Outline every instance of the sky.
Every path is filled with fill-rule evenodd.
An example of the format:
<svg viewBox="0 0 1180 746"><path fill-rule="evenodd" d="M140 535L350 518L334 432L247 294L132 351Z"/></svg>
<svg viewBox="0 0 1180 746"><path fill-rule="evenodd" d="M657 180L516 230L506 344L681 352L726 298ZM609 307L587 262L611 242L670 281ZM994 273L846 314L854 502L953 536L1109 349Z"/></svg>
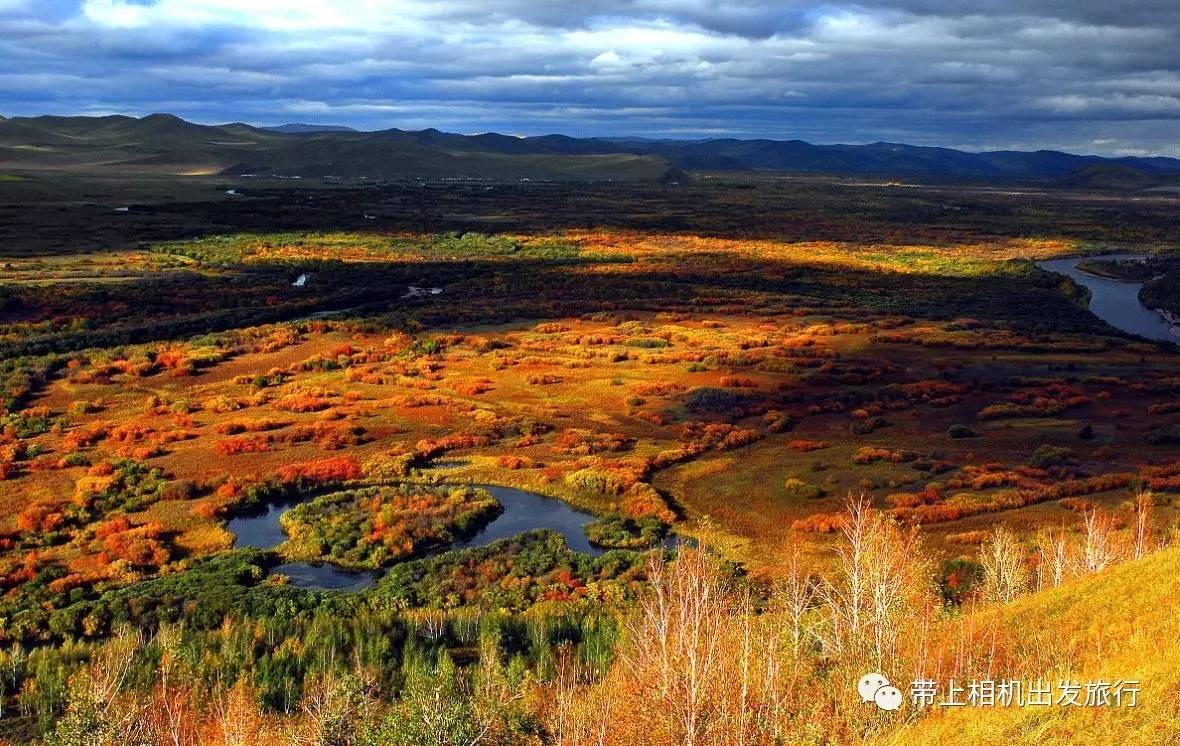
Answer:
<svg viewBox="0 0 1180 746"><path fill-rule="evenodd" d="M245 122L263 125L291 122L342 124L367 129L434 127L451 132L600 136L797 138L819 143L890 141L978 150L1051 148L1107 155L1180 155L1180 3L1176 0L895 0L870 3L719 0L0 0L0 115L146 113L164 111L201 123Z"/></svg>

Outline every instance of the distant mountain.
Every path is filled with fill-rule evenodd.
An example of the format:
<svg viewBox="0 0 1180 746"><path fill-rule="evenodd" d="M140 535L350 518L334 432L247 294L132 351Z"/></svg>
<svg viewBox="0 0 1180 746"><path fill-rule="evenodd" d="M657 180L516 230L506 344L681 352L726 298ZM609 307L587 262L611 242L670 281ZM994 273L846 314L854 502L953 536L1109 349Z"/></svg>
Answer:
<svg viewBox="0 0 1180 746"><path fill-rule="evenodd" d="M126 175L141 174L208 175L386 180L532 180L573 181L666 179L676 169L661 156L625 152L617 148L592 147L584 156L559 153L541 143L522 146L520 139L501 135L468 137L431 130L416 132L393 130L372 133L349 130L277 132L240 123L212 126L194 124L171 115L155 114L145 117L52 117L13 118L0 121L0 167L7 171L46 171Z"/></svg>
<svg viewBox="0 0 1180 746"><path fill-rule="evenodd" d="M11 169L133 173L216 174L315 178L545 180L679 180L685 171L771 171L1029 181L1091 189L1133 189L1180 182L1180 160L1167 158L1106 158L1053 151L999 151L972 153L953 149L881 142L864 145L817 145L799 140L735 139L678 140L633 138L575 138L562 135L519 137L493 133L461 135L436 130L360 132L346 127L298 124L261 128L239 123L211 126L195 124L165 113L143 116L0 118L0 168Z"/></svg>
<svg viewBox="0 0 1180 746"><path fill-rule="evenodd" d="M1160 185L1165 180L1158 174L1152 174L1122 163L1096 163L1084 165L1072 171L1059 181L1064 186L1085 189L1105 189L1136 191Z"/></svg>
<svg viewBox="0 0 1180 746"><path fill-rule="evenodd" d="M331 132L358 132L353 128L340 125L323 125L299 123L289 123L281 125L260 128L268 131L289 134L301 134Z"/></svg>

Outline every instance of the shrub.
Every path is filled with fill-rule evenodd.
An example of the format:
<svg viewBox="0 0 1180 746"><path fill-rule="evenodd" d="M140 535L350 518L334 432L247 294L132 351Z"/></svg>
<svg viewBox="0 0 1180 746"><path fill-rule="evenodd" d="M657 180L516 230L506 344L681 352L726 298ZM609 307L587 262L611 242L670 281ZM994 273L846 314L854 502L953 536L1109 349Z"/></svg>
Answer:
<svg viewBox="0 0 1180 746"><path fill-rule="evenodd" d="M332 403L324 398L316 396L306 395L294 395L285 397L274 403L274 408L295 413L308 413L321 411L330 407Z"/></svg>
<svg viewBox="0 0 1180 746"><path fill-rule="evenodd" d="M808 452L825 449L830 447L830 442L822 440L798 439L794 439L788 442L788 447L794 450L802 452Z"/></svg>
<svg viewBox="0 0 1180 746"><path fill-rule="evenodd" d="M979 591L984 581L984 567L980 563L970 560L957 558L943 561L939 576L939 589L944 602L951 605L961 605Z"/></svg>
<svg viewBox="0 0 1180 746"><path fill-rule="evenodd" d="M537 464L532 458L508 455L503 455L496 460L499 467L513 470L537 468Z"/></svg>
<svg viewBox="0 0 1180 746"><path fill-rule="evenodd" d="M559 453L575 455L590 455L603 452L616 452L629 449L633 443L633 439L623 434L599 433L581 429L567 429L558 435L553 449Z"/></svg>
<svg viewBox="0 0 1180 746"><path fill-rule="evenodd" d="M227 457L244 453L254 453L270 451L270 444L264 436L249 436L222 440L216 443L215 448L220 455Z"/></svg>
<svg viewBox="0 0 1180 746"><path fill-rule="evenodd" d="M1171 445L1180 444L1180 425L1158 426L1149 431L1146 437L1148 443L1154 445Z"/></svg>
<svg viewBox="0 0 1180 746"><path fill-rule="evenodd" d="M669 347L669 342L663 338L645 337L633 338L629 339L625 342L626 346L644 349L657 349Z"/></svg>
<svg viewBox="0 0 1180 746"><path fill-rule="evenodd" d="M1066 464L1073 461L1073 450L1067 447L1049 445L1045 444L1038 447L1033 454L1027 460L1027 464L1036 468L1043 468Z"/></svg>
<svg viewBox="0 0 1180 746"><path fill-rule="evenodd" d="M363 465L362 472L367 479L382 481L391 481L406 476L415 463L418 457L413 453L392 451L377 455L367 460Z"/></svg>
<svg viewBox="0 0 1180 746"><path fill-rule="evenodd" d="M719 381L720 386L727 388L758 388L759 384L756 380L747 377L735 376L722 376Z"/></svg>
<svg viewBox="0 0 1180 746"><path fill-rule="evenodd" d="M616 514L611 514L597 519L585 526L585 532L590 542L598 547L617 549L645 549L653 546L663 539L667 532L667 525L653 517L630 518Z"/></svg>
<svg viewBox="0 0 1180 746"><path fill-rule="evenodd" d="M823 533L833 533L842 529L846 523L846 515L842 513L816 513L801 519L794 521L791 526L792 531Z"/></svg>
<svg viewBox="0 0 1180 746"><path fill-rule="evenodd" d="M621 504L623 514L632 518L653 518L669 525L676 520L676 516L659 492L646 483L640 482L631 486L624 495Z"/></svg>
<svg viewBox="0 0 1180 746"><path fill-rule="evenodd" d="M850 425L850 429L853 434L862 435L871 433L881 428L888 426L889 423L882 417L877 416L868 419L855 421Z"/></svg>
<svg viewBox="0 0 1180 746"><path fill-rule="evenodd" d="M823 489L815 485L809 484L797 478L788 478L784 483L783 487L786 494L792 497L803 499L816 499L822 497L824 493Z"/></svg>
<svg viewBox="0 0 1180 746"><path fill-rule="evenodd" d="M904 463L914 461L919 455L911 451L896 451L886 448L866 446L858 449L852 456L852 461L856 464L864 465L873 463L877 461L887 461L893 463Z"/></svg>
<svg viewBox="0 0 1180 746"><path fill-rule="evenodd" d="M947 433L948 437L955 439L966 439L978 437L978 433L968 426L960 424L956 424L949 427Z"/></svg>
<svg viewBox="0 0 1180 746"><path fill-rule="evenodd" d="M688 392L684 399L684 405L691 412L714 413L719 414L724 413L741 414L752 399L749 393L745 391L711 387L697 387Z"/></svg>
<svg viewBox="0 0 1180 746"><path fill-rule="evenodd" d="M362 475L361 466L354 457L337 457L316 460L285 466L279 469L277 476L280 482L285 484L308 485L315 486L357 479Z"/></svg>

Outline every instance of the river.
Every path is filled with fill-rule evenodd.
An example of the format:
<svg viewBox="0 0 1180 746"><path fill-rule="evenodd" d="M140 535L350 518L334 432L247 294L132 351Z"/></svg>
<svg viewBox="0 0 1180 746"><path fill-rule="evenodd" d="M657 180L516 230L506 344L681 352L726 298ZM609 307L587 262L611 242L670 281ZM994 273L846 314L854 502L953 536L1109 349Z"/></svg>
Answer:
<svg viewBox="0 0 1180 746"><path fill-rule="evenodd" d="M1090 291L1091 297L1088 308L1092 313L1116 328L1149 339L1180 343L1180 331L1157 311L1147 307L1139 299L1138 294L1144 283L1119 281L1090 274L1077 268L1079 262L1091 260L1117 260L1122 261L1144 259L1142 255L1128 254L1111 254L1107 255L1046 260L1037 262L1037 266L1045 270L1067 276Z"/></svg>
<svg viewBox="0 0 1180 746"><path fill-rule="evenodd" d="M572 550L598 556L605 551L590 544L584 529L595 516L577 510L558 500L514 488L491 485L473 485L489 492L503 506L503 512L470 538L456 542L432 553L479 547L535 529L549 529L561 534ZM321 590L357 590L375 586L379 572L349 570L327 563L286 563L275 568L274 572L286 575L293 586ZM314 499L315 493L295 500L269 505L264 512L236 517L228 522L227 529L235 535L235 547L249 547L269 550L275 548L287 539L280 523L280 516L295 505Z"/></svg>

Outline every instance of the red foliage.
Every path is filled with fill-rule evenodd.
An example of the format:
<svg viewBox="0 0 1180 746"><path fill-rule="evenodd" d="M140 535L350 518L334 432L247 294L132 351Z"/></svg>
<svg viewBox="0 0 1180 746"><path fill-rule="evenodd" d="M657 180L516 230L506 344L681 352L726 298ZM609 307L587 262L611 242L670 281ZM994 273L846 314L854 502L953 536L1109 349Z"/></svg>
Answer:
<svg viewBox="0 0 1180 746"><path fill-rule="evenodd" d="M685 424L682 430L681 439L694 444L700 444L722 450L726 450L746 445L759 440L762 436L755 430L742 428L726 423L691 422Z"/></svg>
<svg viewBox="0 0 1180 746"><path fill-rule="evenodd" d="M645 383L640 383L635 386L635 393L641 396L668 396L681 393L685 390L685 387L675 382L649 382Z"/></svg>
<svg viewBox="0 0 1180 746"><path fill-rule="evenodd" d="M833 533L842 529L846 521L846 516L841 513L816 513L793 522L791 526L793 531L824 533Z"/></svg>
<svg viewBox="0 0 1180 746"><path fill-rule="evenodd" d="M633 443L633 439L626 435L618 433L598 433L587 430L573 429L567 429L558 435L553 449L559 453L575 455L588 455L608 451L617 452L629 449Z"/></svg>
<svg viewBox="0 0 1180 746"><path fill-rule="evenodd" d="M63 440L63 444L66 450L74 451L93 446L108 436L108 427L100 425L93 425L88 427L75 429L66 434Z"/></svg>
<svg viewBox="0 0 1180 746"><path fill-rule="evenodd" d="M636 483L630 487L624 495L621 505L624 514L632 518L653 517L665 523L673 523L677 518L664 499L656 490L646 483Z"/></svg>
<svg viewBox="0 0 1180 746"><path fill-rule="evenodd" d="M854 463L863 465L872 463L876 461L887 461L893 463L902 463L914 460L918 454L906 451L895 451L885 448L866 446L860 448L853 454L852 459Z"/></svg>
<svg viewBox="0 0 1180 746"><path fill-rule="evenodd" d="M134 528L125 516L118 516L96 527L95 537L102 541L104 558L109 562L111 557L123 560L136 567L160 567L170 559L170 552L161 540L164 532L159 523L150 523Z"/></svg>
<svg viewBox="0 0 1180 746"><path fill-rule="evenodd" d="M229 456L245 453L267 452L271 449L265 436L249 436L222 440L216 443L215 448L220 455Z"/></svg>
<svg viewBox="0 0 1180 746"><path fill-rule="evenodd" d="M290 395L274 403L274 408L295 413L305 413L321 411L330 407L332 403L324 398L316 396L306 395Z"/></svg>
<svg viewBox="0 0 1180 746"><path fill-rule="evenodd" d="M49 503L35 503L27 507L18 515L17 522L18 528L22 531L35 531L46 532L56 530L65 522L61 503Z"/></svg>
<svg viewBox="0 0 1180 746"><path fill-rule="evenodd" d="M476 396L487 392L493 389L492 381L484 379L469 381L454 385L454 391L462 396ZM534 382L530 378L530 383Z"/></svg>
<svg viewBox="0 0 1180 746"><path fill-rule="evenodd" d="M286 484L305 482L316 484L323 484L358 479L361 475L361 466L355 458L346 456L316 460L285 466L279 469L278 474L279 480Z"/></svg>
<svg viewBox="0 0 1180 746"><path fill-rule="evenodd" d="M539 465L531 458L506 455L498 458L497 463L500 467L514 470L519 469L524 469L535 468Z"/></svg>
<svg viewBox="0 0 1180 746"><path fill-rule="evenodd" d="M720 386L726 388L758 388L759 382L754 379L748 377L734 376L722 376L719 381Z"/></svg>
<svg viewBox="0 0 1180 746"><path fill-rule="evenodd" d="M797 439L792 439L787 446L793 450L804 452L809 452L828 448L831 444L827 441L821 440Z"/></svg>

